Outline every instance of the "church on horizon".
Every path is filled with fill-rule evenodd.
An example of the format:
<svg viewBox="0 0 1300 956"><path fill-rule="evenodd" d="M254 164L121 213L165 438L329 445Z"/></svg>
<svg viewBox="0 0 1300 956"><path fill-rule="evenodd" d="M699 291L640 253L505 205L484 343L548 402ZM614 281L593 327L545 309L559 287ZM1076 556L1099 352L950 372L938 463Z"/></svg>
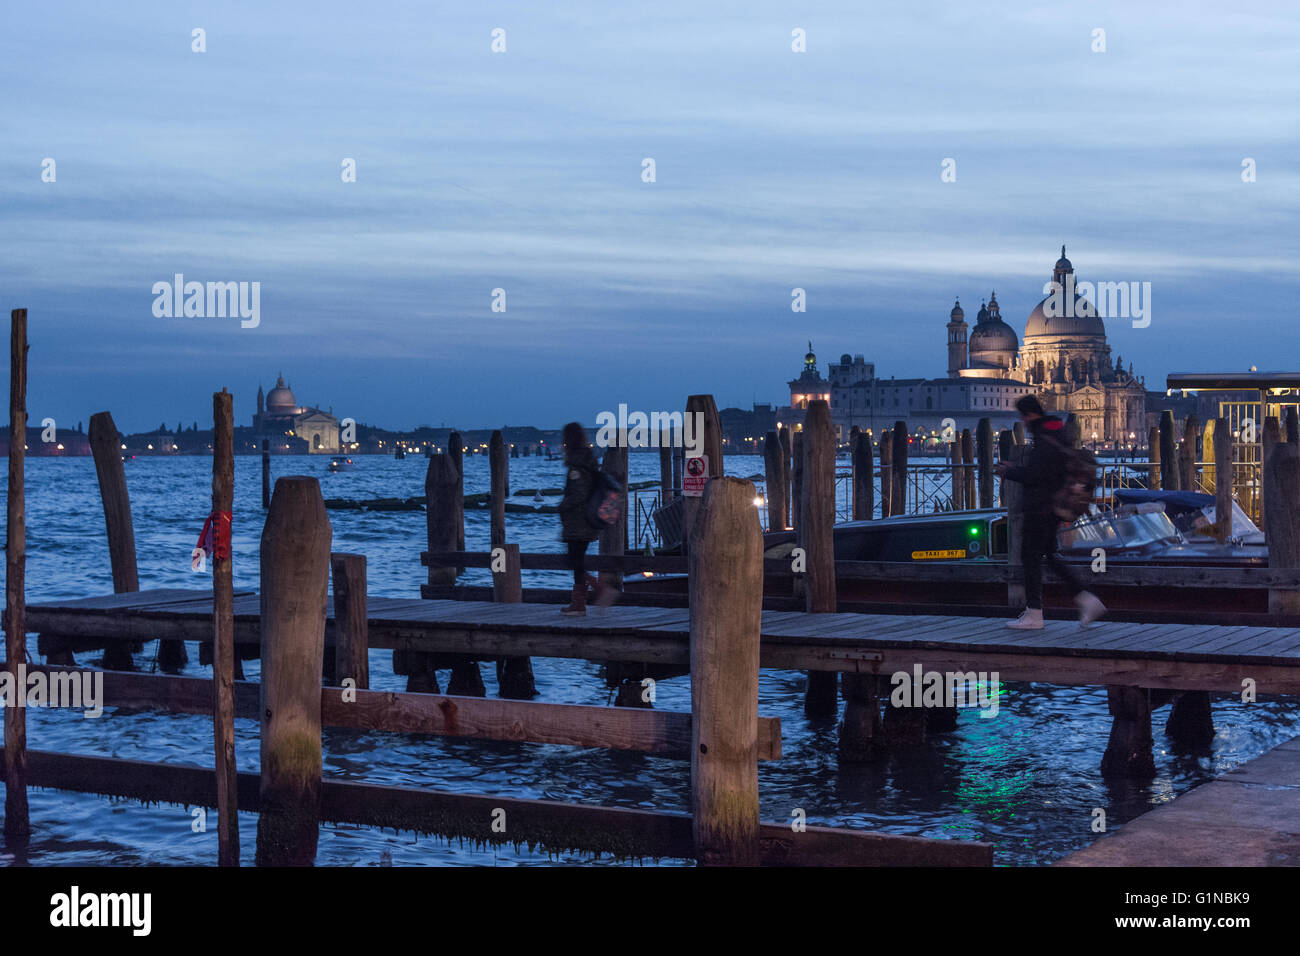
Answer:
<svg viewBox="0 0 1300 956"><path fill-rule="evenodd" d="M1076 294L1073 308L1063 316L1048 315L1046 295L1030 310L1022 339L1002 317L995 292L982 304L972 328L958 300L947 321L947 377L935 379L880 379L863 355L842 355L839 364L829 364L827 378L820 374L811 344L800 377L789 381L790 405L776 410L779 423L800 426L809 399L828 399L839 440L846 441L853 426L877 434L902 419L923 442L937 440L948 419L957 431L975 428L980 418L989 417L995 431L1011 427L1018 419L1014 402L1024 394L1036 394L1047 410L1062 417L1072 413L1078 417L1082 442L1101 446L1128 445L1145 438L1147 393L1143 380L1117 356L1112 362L1104 324L1090 302ZM1064 289L1074 270L1063 249L1053 268L1052 280Z"/></svg>
<svg viewBox="0 0 1300 956"><path fill-rule="evenodd" d="M340 452L340 422L331 412L308 406L300 406L281 374L270 392L264 395L263 390L259 384L253 421L254 436L258 442L265 438L270 441L272 449L279 453L335 454Z"/></svg>

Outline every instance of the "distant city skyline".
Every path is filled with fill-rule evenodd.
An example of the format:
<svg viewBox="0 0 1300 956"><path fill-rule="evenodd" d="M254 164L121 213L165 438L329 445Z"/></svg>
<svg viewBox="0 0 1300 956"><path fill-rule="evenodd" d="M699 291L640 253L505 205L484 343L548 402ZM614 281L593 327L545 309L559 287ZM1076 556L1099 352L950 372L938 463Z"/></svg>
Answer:
<svg viewBox="0 0 1300 956"><path fill-rule="evenodd" d="M689 393L712 392L720 407L783 402L810 339L822 362L862 352L884 378L943 375L944 327L956 297L972 316L991 290L1019 332L1063 243L1083 280L1152 283L1151 325L1106 320L1110 346L1158 391L1167 372L1300 366L1299 171L1300 25L1287 6L993 4L865 10L844 2L806 12L767 2L615 9L597 6L366 10L328 0L299 10L236 0L217 9L116 8L80 2L7 11L0 77L11 96L0 119L0 203L5 208L0 310L29 309L29 417L70 428L107 408L125 433L179 421L210 427L212 391L231 390L239 423L253 415L256 391L282 372L302 403L384 428L553 426L615 408L680 409ZM156 317L156 282L259 282L260 319ZM807 312L791 312L792 290L805 290ZM505 29L506 53L491 51L495 28ZM792 51L793 30L804 30L807 52ZM505 289L506 312L493 312L494 290Z"/></svg>

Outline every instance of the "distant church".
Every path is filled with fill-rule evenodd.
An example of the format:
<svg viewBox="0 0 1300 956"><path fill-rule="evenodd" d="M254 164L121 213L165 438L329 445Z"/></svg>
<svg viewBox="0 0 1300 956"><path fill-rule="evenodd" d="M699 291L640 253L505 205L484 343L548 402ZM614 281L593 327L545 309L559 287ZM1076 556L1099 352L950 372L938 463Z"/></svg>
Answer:
<svg viewBox="0 0 1300 956"><path fill-rule="evenodd" d="M330 413L314 407L300 406L281 375L277 379L275 387L266 395L259 384L253 426L257 439L267 438L277 451L319 454L334 454L340 451L340 437L339 420Z"/></svg>
<svg viewBox="0 0 1300 956"><path fill-rule="evenodd" d="M1073 309L1062 316L1048 316L1045 310L1051 297L1046 295L1029 313L1022 344L1012 327L1002 319L995 292L981 307L972 330L958 301L952 308L947 325L947 379L879 379L863 356L843 355L839 364L828 365L828 378L822 378L810 345L801 376L789 382L790 405L778 411L778 419L799 425L809 399L829 399L836 431L844 441L853 425L877 434L902 419L924 442L939 434L946 419L958 430L975 427L979 418L989 417L995 430L1011 427L1018 418L1013 403L1024 394L1036 394L1049 413L1077 415L1083 442L1128 444L1131 436L1145 436L1146 394L1145 383L1117 358L1112 365L1104 325L1091 303L1076 294ZM1052 279L1063 289L1074 270L1063 249L1053 268Z"/></svg>

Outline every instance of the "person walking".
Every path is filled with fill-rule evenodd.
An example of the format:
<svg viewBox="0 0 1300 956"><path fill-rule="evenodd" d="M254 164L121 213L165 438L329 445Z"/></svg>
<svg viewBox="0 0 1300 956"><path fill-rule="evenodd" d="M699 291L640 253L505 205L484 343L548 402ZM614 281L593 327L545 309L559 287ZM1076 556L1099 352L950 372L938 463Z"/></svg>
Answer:
<svg viewBox="0 0 1300 956"><path fill-rule="evenodd" d="M995 470L1004 479L1019 482L1025 487L1020 501L1023 515L1021 555L1026 596L1026 609L1017 619L1008 623L1008 627L1018 629L1041 629L1044 625L1042 611L1042 566L1045 561L1068 587L1079 610L1079 626L1086 627L1105 613L1105 606L1095 595L1084 589L1073 570L1057 554L1057 536L1060 520L1055 510L1055 497L1066 484L1067 466L1064 426L1060 419L1046 415L1036 396L1025 395L1016 402L1016 409L1033 439L1028 458L1024 465L1014 466L1002 461Z"/></svg>
<svg viewBox="0 0 1300 956"><path fill-rule="evenodd" d="M561 540L566 543L569 563L573 573L573 586L571 604L560 612L568 616L585 616L589 585L594 592L597 606L608 606L619 595L616 589L605 586L594 576L585 572L585 555L590 542L599 538L600 530L588 520L587 507L599 477L599 467L588 441L586 431L579 422L569 422L563 429L564 459L568 470L562 499L558 508L561 521Z"/></svg>

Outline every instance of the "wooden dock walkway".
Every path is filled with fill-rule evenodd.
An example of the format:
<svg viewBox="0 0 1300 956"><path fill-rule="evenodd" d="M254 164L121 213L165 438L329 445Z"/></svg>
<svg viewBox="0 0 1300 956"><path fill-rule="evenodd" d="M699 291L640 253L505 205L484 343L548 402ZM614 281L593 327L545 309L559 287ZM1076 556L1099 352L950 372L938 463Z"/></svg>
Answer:
<svg viewBox="0 0 1300 956"><path fill-rule="evenodd" d="M1141 816L1089 846L1057 862L1057 866L1113 866L1136 867L1163 866L1300 866L1300 736L1218 778L1202 785Z"/></svg>
<svg viewBox="0 0 1300 956"><path fill-rule="evenodd" d="M1101 622L1085 630L1070 621L1049 621L1041 631L1010 631L1005 619L918 615L763 611L760 661L762 667L887 674L921 665L928 670L997 671L1002 680L1086 684L1117 684L1150 688L1239 692L1248 677L1262 694L1300 694L1300 628ZM370 647L454 654L485 660L518 655L687 666L689 661L689 609L622 605L590 612L586 618L563 617L554 605L371 597L367 600ZM211 640L212 600L207 592L169 589L36 604L27 608L27 630L45 635L139 641L170 639L205 642ZM235 593L235 641L249 645L259 642L260 596L251 592ZM327 642L332 640L332 614L327 625Z"/></svg>

